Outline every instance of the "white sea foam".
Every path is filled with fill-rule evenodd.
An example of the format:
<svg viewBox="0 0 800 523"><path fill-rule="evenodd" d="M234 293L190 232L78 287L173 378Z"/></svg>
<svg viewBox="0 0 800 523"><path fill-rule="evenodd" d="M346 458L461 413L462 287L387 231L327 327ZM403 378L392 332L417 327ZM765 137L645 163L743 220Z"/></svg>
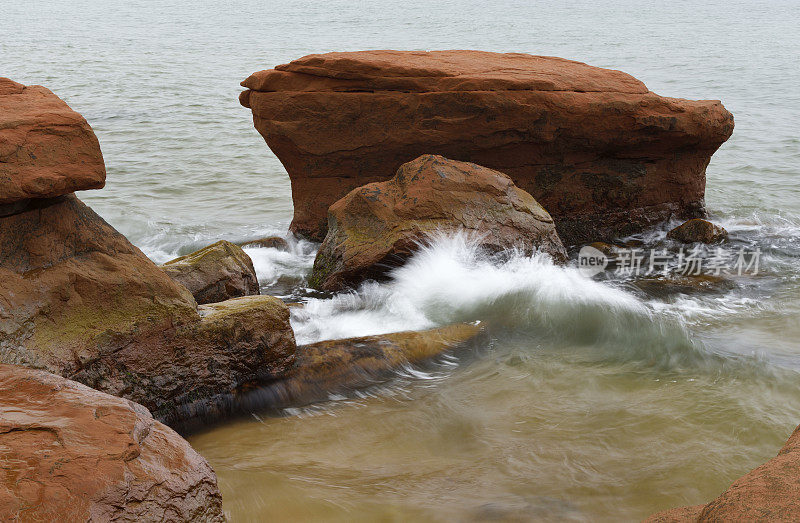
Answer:
<svg viewBox="0 0 800 523"><path fill-rule="evenodd" d="M564 328L569 323L597 322L598 313L606 324L610 319L628 316L648 316L648 311L644 304L630 294L584 277L576 268L555 266L547 255L539 254L529 257L514 253L501 259L485 255L467 235L460 234L449 236L438 236L401 267L394 271L389 282L382 284L372 282L362 285L357 291L338 295L330 299L311 299L304 308L293 311L293 323L298 341L304 343L320 340L425 328L457 322L481 320L496 324L521 327L535 325L545 330Z"/></svg>
<svg viewBox="0 0 800 523"><path fill-rule="evenodd" d="M305 277L313 264L316 251L316 244L303 240L298 240L291 236L287 238L288 250L282 250L274 248L252 247L243 249L252 259L259 283L263 285L273 285L281 278L288 278L295 279Z"/></svg>

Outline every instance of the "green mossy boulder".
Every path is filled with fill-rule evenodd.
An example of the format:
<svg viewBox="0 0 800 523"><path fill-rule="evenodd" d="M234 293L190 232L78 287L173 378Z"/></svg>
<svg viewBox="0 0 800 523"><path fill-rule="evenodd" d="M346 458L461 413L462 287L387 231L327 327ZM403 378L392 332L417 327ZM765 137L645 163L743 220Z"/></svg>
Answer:
<svg viewBox="0 0 800 523"><path fill-rule="evenodd" d="M259 294L259 287L252 261L242 248L228 241L221 240L215 243L189 254L167 262L161 266L168 276L185 287L191 292L198 304L219 302L232 298Z"/></svg>

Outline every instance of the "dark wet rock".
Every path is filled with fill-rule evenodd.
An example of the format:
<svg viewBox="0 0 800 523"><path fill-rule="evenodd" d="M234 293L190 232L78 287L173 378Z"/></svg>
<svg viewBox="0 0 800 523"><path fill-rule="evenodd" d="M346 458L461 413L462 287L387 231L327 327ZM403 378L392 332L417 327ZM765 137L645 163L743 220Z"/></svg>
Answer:
<svg viewBox="0 0 800 523"><path fill-rule="evenodd" d="M738 479L723 493L705 506L681 507L656 514L645 520L651 523L678 522L755 521L797 521L800 517L800 427L798 427L780 451L777 456Z"/></svg>
<svg viewBox="0 0 800 523"><path fill-rule="evenodd" d="M224 521L221 497L214 472L205 460L184 440L170 428L155 420L144 407L128 400L105 394L80 384L46 372L12 365L0 365L0 521Z"/></svg>
<svg viewBox="0 0 800 523"><path fill-rule="evenodd" d="M272 248L281 251L289 251L290 249L288 242L284 238L277 236L272 236L254 240L248 241L240 245L243 248Z"/></svg>
<svg viewBox="0 0 800 523"><path fill-rule="evenodd" d="M506 173L550 212L563 240L569 245L630 235L672 216L699 217L704 215L705 171L711 156L734 130L733 116L716 100L695 101L658 96L631 75L562 58L459 50L409 51L373 51L318 53L252 75L244 81L240 102L252 110L254 125L285 167L291 179L294 207L292 231L320 241L326 236L328 208L354 188L389 179L400 165L426 153L474 163Z"/></svg>
<svg viewBox="0 0 800 523"><path fill-rule="evenodd" d="M412 331L326 341L298 346L294 364L281 377L274 379L257 379L241 387L233 394L217 397L212 401L198 402L181 415L181 429L189 431L204 427L209 423L239 414L301 406L330 399L332 394L345 394L383 382L404 366L421 363L442 354L464 347L483 333L483 327L478 324L457 324L423 331Z"/></svg>
<svg viewBox="0 0 800 523"><path fill-rule="evenodd" d="M299 404L326 397L329 393L350 390L369 385L376 379L405 365L419 363L451 350L477 337L482 331L481 325L463 323L422 331L410 331L363 337L324 341L298 347L296 362L283 381L284 399L289 403Z"/></svg>
<svg viewBox="0 0 800 523"><path fill-rule="evenodd" d="M369 184L355 189L330 207L328 221L328 233L318 252L309 282L312 287L324 290L335 291L371 278L379 279L389 270L401 264L435 233L469 232L481 247L490 252L516 248L528 253L538 250L548 253L557 261L564 261L567 255L550 216L529 194L515 186L506 174L470 163L453 161L436 155L424 155L401 166L391 180Z"/></svg>
<svg viewBox="0 0 800 523"><path fill-rule="evenodd" d="M608 256L614 256L616 251L620 248L610 243L600 242L594 242L587 245Z"/></svg>
<svg viewBox="0 0 800 523"><path fill-rule="evenodd" d="M685 243L693 243L697 242L709 244L719 243L727 239L728 234L725 229L706 220L697 218L689 220L677 227L671 230L667 234L668 238Z"/></svg>
<svg viewBox="0 0 800 523"><path fill-rule="evenodd" d="M632 285L651 297L663 298L679 294L684 294L688 295L717 293L729 290L735 286L734 282L724 277L711 274L701 274L697 275L674 275L639 278L632 282Z"/></svg>
<svg viewBox="0 0 800 523"><path fill-rule="evenodd" d="M259 286L252 260L239 246L225 240L221 240L200 250L167 262L161 268L174 280L189 289L198 304L219 302L232 298L259 294Z"/></svg>

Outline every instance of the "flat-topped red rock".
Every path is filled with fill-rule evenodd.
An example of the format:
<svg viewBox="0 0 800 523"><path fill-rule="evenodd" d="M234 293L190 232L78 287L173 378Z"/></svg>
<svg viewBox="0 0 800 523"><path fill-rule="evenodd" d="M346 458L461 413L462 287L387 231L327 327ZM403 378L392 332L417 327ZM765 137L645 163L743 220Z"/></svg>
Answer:
<svg viewBox="0 0 800 523"><path fill-rule="evenodd" d="M558 91L646 93L647 89L644 84L626 73L597 68L580 62L554 57L533 56L521 53L496 53L480 51L443 51L417 52L384 50L380 51L341 52L309 55L271 70L256 72L243 82L243 86L256 91L282 91L290 87L298 91L393 90L422 92L437 91L529 90Z"/></svg>
<svg viewBox="0 0 800 523"><path fill-rule="evenodd" d="M58 197L75 191L102 188L105 183L106 172L98 140L85 119L49 90L41 86L25 86L6 78L0 78L0 217L4 206L29 199Z"/></svg>
<svg viewBox="0 0 800 523"><path fill-rule="evenodd" d="M712 155L733 131L733 116L717 101L693 101L657 96L631 75L560 58L513 53L502 54L477 51L364 51L310 55L274 69L255 73L242 83L241 104L252 109L255 126L287 169L292 185L295 212L292 231L319 240L325 236L327 208L355 187L391 178L400 165L423 154L438 154L451 159L479 164L505 173L549 211L563 240L568 244L632 233L650 224L672 216L689 218L703 215L706 167Z"/></svg>

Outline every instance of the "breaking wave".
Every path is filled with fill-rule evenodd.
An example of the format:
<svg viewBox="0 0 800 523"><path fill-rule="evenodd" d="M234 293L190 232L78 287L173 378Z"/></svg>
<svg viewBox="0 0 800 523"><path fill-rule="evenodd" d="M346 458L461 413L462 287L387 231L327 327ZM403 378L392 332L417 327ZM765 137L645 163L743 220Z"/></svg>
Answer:
<svg viewBox="0 0 800 523"><path fill-rule="evenodd" d="M328 298L312 298L301 308L292 309L292 321L298 343L427 328L459 322L483 320L494 337L521 337L529 345L545 350L578 349L589 359L619 359L671 366L700 361L709 357L700 344L692 340L680 320L660 314L650 305L623 289L587 278L574 267L555 265L547 254L525 256L519 253L504 253L499 256L486 255L467 234L438 235L424 246L403 266L393 271L387 283L368 282L355 291Z"/></svg>

